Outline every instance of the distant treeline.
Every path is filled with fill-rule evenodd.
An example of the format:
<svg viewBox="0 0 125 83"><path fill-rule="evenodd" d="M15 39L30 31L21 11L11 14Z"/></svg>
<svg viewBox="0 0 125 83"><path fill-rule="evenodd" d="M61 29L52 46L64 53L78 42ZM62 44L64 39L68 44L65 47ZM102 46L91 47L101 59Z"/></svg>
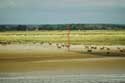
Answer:
<svg viewBox="0 0 125 83"><path fill-rule="evenodd" d="M27 31L42 30L67 30L68 26L71 30L116 30L125 29L125 25L119 24L47 24L43 25L0 25L0 29L1 33L3 31Z"/></svg>

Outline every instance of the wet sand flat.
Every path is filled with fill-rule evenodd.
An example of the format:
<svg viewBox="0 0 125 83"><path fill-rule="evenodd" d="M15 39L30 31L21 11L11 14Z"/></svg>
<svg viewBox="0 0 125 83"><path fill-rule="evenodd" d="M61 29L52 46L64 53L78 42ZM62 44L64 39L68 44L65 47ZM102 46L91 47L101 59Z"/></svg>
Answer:
<svg viewBox="0 0 125 83"><path fill-rule="evenodd" d="M125 58L113 58L109 57L111 58L100 58L96 59L98 58L88 59L77 59L61 60L51 60L41 61L37 61L21 62L4 62L0 63L0 72L20 72L24 71L22 72L31 71L43 71L44 73L47 72L51 72L56 73L58 72L63 73L67 73L65 72L70 73L124 73L125 71Z"/></svg>
<svg viewBox="0 0 125 83"><path fill-rule="evenodd" d="M22 45L11 45L7 46L1 46L0 50L0 72L24 72L37 71L41 71L41 72L46 74L49 73L58 73L62 74L69 73L125 73L125 57L111 57L113 56L108 57L95 55L83 53L78 52L74 51L74 49L70 52L67 51L66 48L61 49L53 48L53 46L47 47L42 47L38 45L33 46L29 45L24 46Z"/></svg>

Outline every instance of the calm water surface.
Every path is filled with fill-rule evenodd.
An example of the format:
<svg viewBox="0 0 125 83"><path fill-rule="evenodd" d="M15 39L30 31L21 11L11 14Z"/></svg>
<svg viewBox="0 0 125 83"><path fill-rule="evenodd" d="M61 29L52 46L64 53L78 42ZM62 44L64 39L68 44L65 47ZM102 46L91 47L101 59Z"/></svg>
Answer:
<svg viewBox="0 0 125 83"><path fill-rule="evenodd" d="M125 83L125 74L87 74L71 75L42 75L38 74L40 75L34 74L35 75L31 74L15 74L17 73L11 74L7 74L8 73L4 74L1 74L0 77L0 83Z"/></svg>

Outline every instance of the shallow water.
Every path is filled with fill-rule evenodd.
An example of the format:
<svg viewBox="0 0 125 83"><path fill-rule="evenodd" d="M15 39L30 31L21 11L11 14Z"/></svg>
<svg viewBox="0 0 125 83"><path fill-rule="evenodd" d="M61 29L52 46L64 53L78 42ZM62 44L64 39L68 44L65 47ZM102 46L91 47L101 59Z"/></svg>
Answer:
<svg viewBox="0 0 125 83"><path fill-rule="evenodd" d="M26 75L10 76L6 76L0 77L0 83L125 83L125 74L82 74L78 75Z"/></svg>

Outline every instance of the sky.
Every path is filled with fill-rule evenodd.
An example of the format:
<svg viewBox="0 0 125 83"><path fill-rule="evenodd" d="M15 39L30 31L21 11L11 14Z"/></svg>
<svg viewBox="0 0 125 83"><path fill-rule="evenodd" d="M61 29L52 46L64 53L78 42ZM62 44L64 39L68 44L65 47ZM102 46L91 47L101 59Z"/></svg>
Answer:
<svg viewBox="0 0 125 83"><path fill-rule="evenodd" d="M93 24L97 23L110 24L125 24L125 0L0 0L0 24L56 24L81 23Z"/></svg>

